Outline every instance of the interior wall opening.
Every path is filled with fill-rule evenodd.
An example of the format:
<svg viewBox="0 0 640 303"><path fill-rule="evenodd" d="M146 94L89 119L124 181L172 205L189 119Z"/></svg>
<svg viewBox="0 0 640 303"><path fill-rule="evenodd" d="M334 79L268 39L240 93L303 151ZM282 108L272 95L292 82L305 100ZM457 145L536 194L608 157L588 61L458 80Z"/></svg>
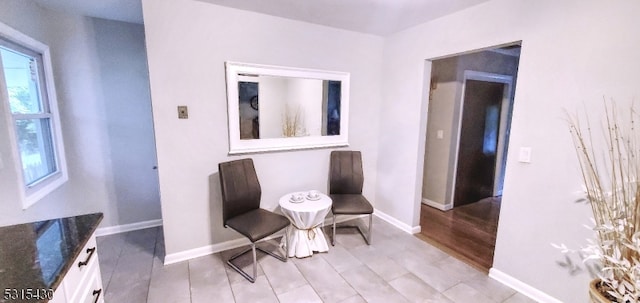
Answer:
<svg viewBox="0 0 640 303"><path fill-rule="evenodd" d="M444 249L475 267L487 271L492 265L505 171L514 94L517 80L517 73L520 56L520 43L506 45L433 60L429 94L426 137L420 226L422 230L419 237Z"/></svg>

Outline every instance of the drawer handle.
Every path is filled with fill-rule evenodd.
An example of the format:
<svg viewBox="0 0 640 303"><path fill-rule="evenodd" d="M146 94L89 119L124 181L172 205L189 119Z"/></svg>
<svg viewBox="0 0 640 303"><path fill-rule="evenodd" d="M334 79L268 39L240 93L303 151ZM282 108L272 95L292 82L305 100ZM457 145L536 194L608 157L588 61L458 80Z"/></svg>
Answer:
<svg viewBox="0 0 640 303"><path fill-rule="evenodd" d="M93 290L93 296L95 296L95 298L94 303L97 303L99 299L100 295L102 291L102 289L98 289L100 290Z"/></svg>
<svg viewBox="0 0 640 303"><path fill-rule="evenodd" d="M80 267L88 265L88 264L96 249L96 247L92 247L94 248L88 248L85 252L89 254L85 261L82 261L78 263L78 267Z"/></svg>

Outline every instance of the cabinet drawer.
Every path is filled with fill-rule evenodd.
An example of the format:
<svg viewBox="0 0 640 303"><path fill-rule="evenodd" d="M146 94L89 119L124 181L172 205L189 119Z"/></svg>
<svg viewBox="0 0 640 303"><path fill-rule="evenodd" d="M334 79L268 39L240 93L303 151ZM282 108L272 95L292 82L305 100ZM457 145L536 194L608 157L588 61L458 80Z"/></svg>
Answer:
<svg viewBox="0 0 640 303"><path fill-rule="evenodd" d="M100 273L99 270L94 270L87 278L87 283L81 286L72 302L87 303L104 303L104 296L105 294L102 286Z"/></svg>
<svg viewBox="0 0 640 303"><path fill-rule="evenodd" d="M97 270L99 274L98 255L95 235L93 235L82 249L80 254L75 260L64 279L64 287L67 298L74 296L77 291L77 289L88 276L91 272Z"/></svg>
<svg viewBox="0 0 640 303"><path fill-rule="evenodd" d="M66 296L64 289L64 285L62 284L60 284L54 293L52 299L47 302L52 303L67 303Z"/></svg>

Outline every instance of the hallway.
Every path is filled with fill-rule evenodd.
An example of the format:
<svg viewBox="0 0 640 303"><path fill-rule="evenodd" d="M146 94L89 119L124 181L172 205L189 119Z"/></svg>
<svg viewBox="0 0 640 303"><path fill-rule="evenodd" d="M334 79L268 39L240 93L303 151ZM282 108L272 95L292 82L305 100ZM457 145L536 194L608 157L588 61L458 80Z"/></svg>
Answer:
<svg viewBox="0 0 640 303"><path fill-rule="evenodd" d="M423 204L421 208L421 216L420 223L422 230L417 236L421 239L443 250L482 271L488 272L492 265L501 200L501 197L489 197L474 203L455 208L445 212Z"/></svg>

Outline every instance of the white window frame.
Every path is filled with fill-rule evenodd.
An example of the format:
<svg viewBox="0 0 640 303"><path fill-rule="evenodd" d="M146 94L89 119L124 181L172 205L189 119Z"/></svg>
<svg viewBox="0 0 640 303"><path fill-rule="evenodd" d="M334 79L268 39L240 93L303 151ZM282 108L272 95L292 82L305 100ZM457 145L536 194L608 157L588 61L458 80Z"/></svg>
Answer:
<svg viewBox="0 0 640 303"><path fill-rule="evenodd" d="M50 51L48 46L20 32L1 22L0 23L0 36L5 39L31 50L41 54L44 73L44 79L45 83L42 92L47 94L46 100L50 115L50 126L56 163L56 171L32 186L27 187L24 180L21 156L20 156L16 130L16 124L10 109L8 93L5 86L6 82L4 78L4 73L0 71L0 105L3 109L9 135L14 167L18 176L17 181L20 197L22 204L22 208L26 209L37 202L62 185L68 180L68 174L59 114L57 98L53 76ZM0 60L0 70L3 64Z"/></svg>

